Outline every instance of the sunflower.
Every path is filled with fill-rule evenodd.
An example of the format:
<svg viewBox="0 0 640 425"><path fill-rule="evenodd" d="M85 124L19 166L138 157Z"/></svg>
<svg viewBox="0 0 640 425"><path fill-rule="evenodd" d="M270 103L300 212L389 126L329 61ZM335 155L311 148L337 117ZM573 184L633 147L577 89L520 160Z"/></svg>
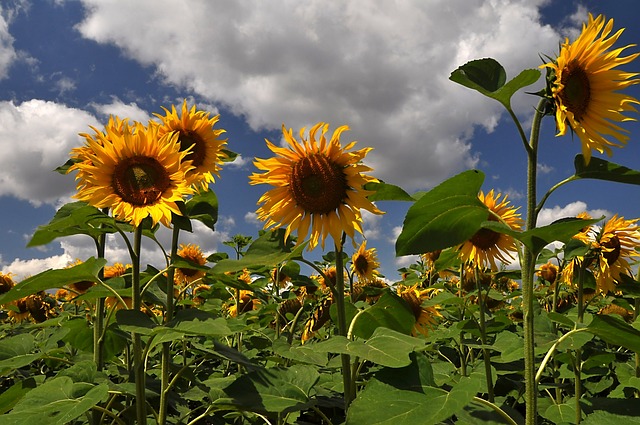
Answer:
<svg viewBox="0 0 640 425"><path fill-rule="evenodd" d="M422 306L423 301L431 297L432 291L429 289L419 289L417 285L409 287L398 286L398 292L400 296L408 305L412 311L416 320L411 334L415 336L420 333L427 337L429 331L435 327L437 323L438 317L442 317L435 307L431 306Z"/></svg>
<svg viewBox="0 0 640 425"><path fill-rule="evenodd" d="M545 281L551 285L555 284L559 269L558 266L551 262L547 262L547 263L540 266L540 270L538 270L536 274Z"/></svg>
<svg viewBox="0 0 640 425"><path fill-rule="evenodd" d="M185 174L191 167L188 161L183 161L189 151L179 152L178 132L166 134L159 138L155 126L145 127L137 122L133 131L124 123L122 133L107 128L106 138L100 143L92 139L87 142L90 150L86 151L86 160L75 165L80 171L76 177L78 190L74 197L87 202L97 208L111 208L115 217L138 226L144 218L150 216L154 225L159 221L169 228L172 214L182 215L176 203L193 192L185 180Z"/></svg>
<svg viewBox="0 0 640 425"><path fill-rule="evenodd" d="M104 278L106 279L123 276L126 272L127 268L131 267L130 266L126 266L121 263L116 263L111 266L105 266L104 271Z"/></svg>
<svg viewBox="0 0 640 425"><path fill-rule="evenodd" d="M12 278L12 274L10 273L5 274L5 273L0 272L0 295L9 292L15 285L15 283Z"/></svg>
<svg viewBox="0 0 640 425"><path fill-rule="evenodd" d="M178 140L181 151L188 151L185 160L190 161L193 168L185 173L189 184L204 189L208 188L209 183L214 182L214 175L218 177L222 161L228 157L222 148L227 144L227 139L221 139L220 135L224 133L225 129L213 129L219 118L219 114L209 118L209 113L205 111L197 111L195 104L189 109L184 99L180 115L173 104L170 111L163 107L166 115L155 114L162 122L158 130L158 137L175 132L179 133Z"/></svg>
<svg viewBox="0 0 640 425"><path fill-rule="evenodd" d="M363 282L373 280L378 274L377 269L381 266L377 259L376 248L366 249L366 240L363 241L358 250L353 254L352 259L351 271L358 276L359 281Z"/></svg>
<svg viewBox="0 0 640 425"><path fill-rule="evenodd" d="M626 131L614 123L633 120L623 114L627 112L637 112L633 104L639 104L636 98L617 92L640 82L636 77L638 73L628 73L614 68L629 63L638 57L638 53L627 56L621 56L622 52L631 45L616 49L610 50L623 31L622 29L611 35L613 20L605 21L605 16L599 15L596 19L589 13L589 22L583 26L580 36L572 43L566 39L556 60L542 65L551 71L551 92L555 105L555 114L559 137L566 134L567 124L580 137L585 163L589 163L592 150L612 156L611 147L623 147L628 138Z"/></svg>
<svg viewBox="0 0 640 425"><path fill-rule="evenodd" d="M200 247L195 244L181 244L177 253L178 257L188 261L202 266L206 264L206 259ZM175 281L179 284L189 284L202 278L206 273L202 270L187 268L182 268L178 267L175 271Z"/></svg>
<svg viewBox="0 0 640 425"><path fill-rule="evenodd" d="M308 141L304 136L305 128L300 129L300 143L295 139L291 129L281 128L288 147L277 147L267 140L267 147L278 156L270 159L256 159L254 165L265 173L255 173L250 176L250 184L269 184L276 187L264 193L257 203L262 204L257 211L258 218L266 222L265 228L276 226L286 226L285 239L292 231L297 230L298 243L302 242L310 231L309 250L315 248L320 240L322 248L328 235L332 237L336 245L341 249L341 236L343 232L353 239L355 230L362 234L362 218L360 208L375 214L384 214L365 197L373 192L362 189L367 182L378 182L375 178L362 174L372 170L360 162L372 148L367 148L351 151L357 142L351 142L343 148L340 143L340 137L343 132L348 130L348 126L341 126L334 131L329 141L324 137L330 125L320 122L310 128ZM316 141L316 134L320 129L320 138Z"/></svg>
<svg viewBox="0 0 640 425"><path fill-rule="evenodd" d="M89 289L95 285L95 282L91 281L80 281L72 283L66 285L68 289L72 290L75 294L80 295L86 293ZM83 263L83 261L77 258L74 262L69 262L65 268L70 268L74 267Z"/></svg>
<svg viewBox="0 0 640 425"><path fill-rule="evenodd" d="M460 259L464 262L471 262L474 266L482 268L490 265L492 270L497 270L496 259L503 263L508 263L514 260L517 249L516 243L514 238L505 234L496 232L492 230L481 228L467 241L458 247L459 255ZM488 207L489 211L487 220L492 221L499 221L506 225L513 230L521 230L523 223L517 208L512 207L508 201L506 194L501 201L502 194L494 195L493 189L485 195L481 190L478 196L481 201Z"/></svg>
<svg viewBox="0 0 640 425"><path fill-rule="evenodd" d="M606 222L594 245L594 249L599 253L598 257L598 263L596 267L596 283L598 290L606 294L615 291L615 284L620 278L621 274L632 275L629 259L640 257L636 249L640 244L640 232L637 223L639 219L627 220L616 215Z"/></svg>

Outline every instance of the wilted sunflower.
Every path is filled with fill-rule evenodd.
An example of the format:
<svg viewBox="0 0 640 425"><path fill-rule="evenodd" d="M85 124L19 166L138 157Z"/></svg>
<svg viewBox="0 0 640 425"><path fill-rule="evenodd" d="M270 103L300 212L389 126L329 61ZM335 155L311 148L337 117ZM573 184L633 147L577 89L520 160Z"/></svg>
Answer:
<svg viewBox="0 0 640 425"><path fill-rule="evenodd" d="M585 163L589 162L592 149L611 156L611 147L622 147L628 139L626 131L614 123L632 120L623 114L626 112L637 111L633 105L640 103L633 97L617 92L640 82L636 77L638 73L628 73L614 68L631 62L638 57L638 53L627 56L621 56L622 52L632 45L610 50L623 31L622 29L611 35L613 20L605 21L605 17L601 15L595 18L589 13L589 22L583 26L580 36L572 43L566 39L556 60L542 65L552 71L551 91L554 100L558 136L565 135L568 126L580 137Z"/></svg>
<svg viewBox="0 0 640 425"><path fill-rule="evenodd" d="M599 253L596 274L596 282L598 290L606 294L615 291L615 284L620 278L620 274L632 275L631 267L628 261L632 258L640 256L635 248L640 246L640 232L637 223L639 219L631 220L626 220L622 217L614 216L605 223L600 234L597 238L595 244L595 250Z"/></svg>
<svg viewBox="0 0 640 425"><path fill-rule="evenodd" d="M419 289L417 285L410 287L398 287L398 292L401 298L407 302L413 313L416 320L414 326L412 333L414 336L420 333L427 337L429 331L435 327L437 323L438 317L442 317L435 307L431 306L422 306L422 302L430 297L433 292L431 289Z"/></svg>
<svg viewBox="0 0 640 425"><path fill-rule="evenodd" d="M228 139L221 139L220 135L224 133L225 129L213 129L219 118L219 114L209 118L209 113L205 111L197 111L195 104L189 109L184 99L180 115L172 104L171 111L163 107L166 115L154 114L163 121L158 130L159 137L175 131L179 132L178 142L180 151L189 151L184 160L189 161L194 168L186 172L187 184L206 189L210 183L214 181L214 175L219 178L219 172L222 162L227 156L223 149Z"/></svg>
<svg viewBox="0 0 640 425"><path fill-rule="evenodd" d="M492 270L497 270L496 259L503 263L508 263L514 260L517 249L515 239L510 236L487 229L483 228L478 231L467 241L458 247L459 255L460 259L464 262L471 262L474 266L482 268L490 265ZM494 191L492 190L485 195L481 190L478 196L480 200L487 206L490 212L487 219L489 221L501 222L514 230L521 230L523 223L517 208L512 207L508 201L506 194L501 201L502 194L494 195Z"/></svg>
<svg viewBox="0 0 640 425"><path fill-rule="evenodd" d="M146 127L136 122L135 131L130 131L126 123L121 133L114 131L107 127L106 138L102 144L94 140L87 141L90 151L86 152L87 160L75 165L80 172L77 177L77 193L73 196L98 208L110 208L116 218L130 222L137 227L145 217L151 216L154 225L159 221L169 228L172 214L182 215L176 203L193 192L186 183L185 174L191 167L188 162L183 161L188 152L179 152L178 133L169 133L159 139L155 126Z"/></svg>
<svg viewBox="0 0 640 425"><path fill-rule="evenodd" d="M177 254L181 258L193 263L203 266L206 262L206 259L200 247L195 244L181 244ZM175 271L175 281L179 284L188 284L200 279L205 275L205 271L195 269L178 267Z"/></svg>
<svg viewBox="0 0 640 425"><path fill-rule="evenodd" d="M546 264L541 265L539 270L535 273L540 277L551 285L555 284L559 269L558 266L551 262L547 262Z"/></svg>
<svg viewBox="0 0 640 425"><path fill-rule="evenodd" d="M366 245L367 241L364 239L358 250L353 254L352 259L351 271L358 276L358 279L362 282L373 280L378 274L378 269L380 265L377 258L376 249L374 248L366 249Z"/></svg>
<svg viewBox="0 0 640 425"><path fill-rule="evenodd" d="M12 274L10 273L5 274L5 273L0 272L0 295L9 292L15 285L15 283L12 278Z"/></svg>
<svg viewBox="0 0 640 425"><path fill-rule="evenodd" d="M265 221L265 228L276 226L286 226L285 239L292 231L297 230L298 243L302 242L310 231L309 251L315 248L320 240L322 248L328 234L332 237L338 247L341 243L341 236L343 232L353 239L355 230L362 234L362 224L361 208L375 214L384 214L365 197L372 192L362 189L367 182L378 182L375 178L362 174L372 170L360 162L372 148L366 148L350 151L357 142L351 142L343 148L340 143L340 135L349 128L344 125L336 129L328 142L324 136L330 125L321 122L310 128L308 141L304 136L305 128L300 129L300 143L295 139L292 130L287 130L283 125L283 136L289 147L277 147L267 140L267 145L277 156L270 159L256 159L254 165L265 173L255 173L250 176L250 184L269 184L276 187L263 194L257 203L262 204L257 211L258 219ZM320 138L316 141L316 134L320 129Z"/></svg>

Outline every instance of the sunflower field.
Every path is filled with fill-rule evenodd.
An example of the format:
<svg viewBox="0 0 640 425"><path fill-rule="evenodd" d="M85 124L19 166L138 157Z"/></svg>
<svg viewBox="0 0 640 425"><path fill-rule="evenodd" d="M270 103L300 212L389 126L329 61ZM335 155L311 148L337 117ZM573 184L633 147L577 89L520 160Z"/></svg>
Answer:
<svg viewBox="0 0 640 425"><path fill-rule="evenodd" d="M582 214L537 227L537 216L551 192L578 179L599 179L614 184L640 185L640 172L594 156L625 145L629 137L622 126L640 101L624 94L624 88L640 82L636 75L616 69L639 57L614 46L622 30L613 32L613 20L591 16L576 41L564 41L556 58L507 80L504 68L492 58L474 60L451 72L450 80L500 102L513 119L528 160L526 211L520 211L502 193L480 191L486 175L480 170L466 170L426 192L412 193L377 179L365 159L371 148L344 141L350 128L321 122L297 133L282 125L283 145L266 142L274 157L256 160L249 184L267 188L258 202L257 216L265 225L258 235L237 235L225 242L234 252L205 255L197 244L180 244L180 233L193 231L194 220L214 231L219 214L214 184L234 155L216 117L187 104L166 108L146 124L114 116L103 128L80 134L86 142L70 152L69 160L55 171L76 178L76 200L61 207L49 223L41 225L28 243L35 248L75 234L95 241L95 256L15 282L11 274L0 274L0 424L314 424L337 425L456 424L640 424L640 326L639 219L614 216L606 220ZM362 210L379 215L390 201L410 204L396 246L396 256L415 255L417 260L394 279L380 275L377 249L362 241ZM559 136L571 134L580 140L582 152L574 158L575 174L540 193L536 180L539 130L544 118L553 120ZM546 89L534 94L537 104L529 136L511 109L511 96L538 81L546 71ZM130 259L128 264L112 263L105 255L108 236L125 240ZM143 264L142 240L158 243L167 258L164 264ZM173 230L172 245L162 247L155 234L162 225Z"/></svg>

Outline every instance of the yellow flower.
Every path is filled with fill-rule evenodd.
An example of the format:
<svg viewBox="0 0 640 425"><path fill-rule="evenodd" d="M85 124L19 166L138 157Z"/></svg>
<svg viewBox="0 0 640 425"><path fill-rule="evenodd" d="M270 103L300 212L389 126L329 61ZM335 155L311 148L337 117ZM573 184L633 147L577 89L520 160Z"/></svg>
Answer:
<svg viewBox="0 0 640 425"><path fill-rule="evenodd" d="M615 291L615 284L620 278L620 274L632 275L631 267L628 261L634 257L640 257L635 248L640 245L640 232L637 223L639 219L631 220L626 220L622 217L616 215L606 222L595 244L596 251L599 252L596 270L596 284L599 291L606 293Z"/></svg>
<svg viewBox="0 0 640 425"><path fill-rule="evenodd" d="M177 254L180 257L193 263L201 265L205 265L206 259L200 247L194 244L181 244ZM199 270L187 268L181 268L177 267L175 271L175 280L179 285L184 283L188 284L200 279L206 274L203 270Z"/></svg>
<svg viewBox="0 0 640 425"><path fill-rule="evenodd" d="M376 248L366 249L366 240L364 240L357 251L353 254L352 259L351 271L358 276L358 278L361 282L372 280L379 274L377 270L380 266L377 257Z"/></svg>
<svg viewBox="0 0 640 425"><path fill-rule="evenodd" d="M482 228L478 231L467 241L458 247L459 256L463 262L471 262L474 266L482 268L486 267L490 265L492 270L497 270L496 259L503 263L508 263L514 260L517 249L515 240L510 236L487 229ZM508 201L506 194L501 201L501 194L495 195L493 189L485 195L482 191L479 194L479 198L488 208L490 212L488 216L487 220L492 221L500 221L509 227L514 230L521 230L523 223L517 208L512 207Z"/></svg>
<svg viewBox="0 0 640 425"><path fill-rule="evenodd" d="M257 203L262 204L257 211L258 219L265 221L265 228L276 226L286 226L285 238L296 229L299 243L305 239L310 230L310 239L308 249L312 250L320 242L323 249L325 240L330 234L337 246L341 248L341 236L343 232L353 239L355 231L363 234L361 208L376 214L384 214L365 197L372 192L362 189L367 182L378 182L375 178L362 174L372 170L360 162L372 148L367 148L351 151L357 142L351 142L343 148L340 143L340 135L349 128L344 125L336 129L329 141L324 137L330 125L321 122L310 128L308 141L304 136L305 128L300 129L300 143L295 139L291 130L282 129L288 148L278 147L267 140L267 145L277 156L270 159L257 159L253 164L265 173L255 173L250 176L250 184L269 184L276 187L266 192ZM320 129L320 138L316 141L316 134Z"/></svg>
<svg viewBox="0 0 640 425"><path fill-rule="evenodd" d="M557 265L556 265L551 262L547 262L547 263L540 266L540 270L536 274L548 283L553 285L555 283L558 273L559 269Z"/></svg>
<svg viewBox="0 0 640 425"><path fill-rule="evenodd" d="M0 295L9 292L15 285L15 283L12 278L12 274L10 273L5 274L1 272L0 273Z"/></svg>
<svg viewBox="0 0 640 425"><path fill-rule="evenodd" d="M223 149L228 139L221 139L220 135L226 131L222 129L213 129L219 119L219 115L210 118L207 111L197 111L195 105L189 109L184 99L180 116L173 104L170 111L163 107L166 115L154 114L163 121L158 130L159 137L175 131L179 132L178 140L180 147L180 151L189 151L185 158L194 168L186 172L186 176L189 185L193 185L199 188L206 189L210 183L214 181L214 175L219 178L219 171L222 162L227 156Z"/></svg>
<svg viewBox="0 0 640 425"><path fill-rule="evenodd" d="M634 120L624 115L625 112L637 111L633 105L640 103L633 97L617 92L640 82L636 77L638 73L628 73L614 68L629 63L638 57L638 53L627 56L621 56L622 52L632 45L610 50L623 31L622 29L611 35L613 24L612 19L605 23L605 17L601 15L595 18L590 13L588 24L583 24L581 35L571 44L567 38L562 46L558 57L555 61L541 65L553 71L552 94L555 104L555 113L558 130L558 136L565 135L568 126L580 137L585 163L589 162L592 150L612 156L611 147L622 147L628 139L626 131L614 123Z"/></svg>
<svg viewBox="0 0 640 425"><path fill-rule="evenodd" d="M414 286L405 288L401 286L398 289L400 297L406 302L413 312L416 321L412 333L414 336L420 333L427 337L428 331L436 326L438 317L442 317L435 307L431 306L425 307L422 306L423 301L429 298L433 291L428 289L420 290L416 284Z"/></svg>
<svg viewBox="0 0 640 425"><path fill-rule="evenodd" d="M71 289L74 293L80 295L85 293L96 284L92 281L78 281L80 282L75 282L67 285L67 288ZM65 268L71 268L78 265L83 264L83 260L77 259L73 262L69 262Z"/></svg>
<svg viewBox="0 0 640 425"><path fill-rule="evenodd" d="M106 137L103 141L99 142L90 138L87 142L86 160L75 165L80 172L77 176L77 193L73 196L98 208L110 208L116 218L126 221L138 226L145 217L150 216L154 225L159 221L169 228L172 214L182 215L176 203L194 191L185 183L185 174L191 167L188 162L182 161L189 151L179 152L178 133L169 133L159 139L155 125L145 127L137 122L133 131L125 123L122 132L114 131L108 127Z"/></svg>
<svg viewBox="0 0 640 425"><path fill-rule="evenodd" d="M128 266L126 266L121 263L116 263L111 266L105 266L104 271L104 278L106 279L115 277L119 277L125 274Z"/></svg>

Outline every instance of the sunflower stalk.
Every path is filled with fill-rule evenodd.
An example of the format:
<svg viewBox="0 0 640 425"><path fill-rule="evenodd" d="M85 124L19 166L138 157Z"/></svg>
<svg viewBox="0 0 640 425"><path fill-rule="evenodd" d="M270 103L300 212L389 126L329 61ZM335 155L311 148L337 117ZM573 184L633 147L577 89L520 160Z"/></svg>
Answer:
<svg viewBox="0 0 640 425"><path fill-rule="evenodd" d="M487 386L488 401L494 403L494 392L492 376L490 353L486 347L487 345L487 339L485 317L486 306L482 289L478 268L474 267L476 285L478 293L479 319L479 325L481 340L483 346L482 350Z"/></svg>
<svg viewBox="0 0 640 425"><path fill-rule="evenodd" d="M137 425L146 425L147 421L146 406L145 381L145 373L143 361L141 336L135 332L132 333L133 347L133 369L136 393L135 402ZM141 311L142 304L140 286L140 260L142 233L142 227L136 226L134 232L134 239L132 257L132 306L134 310Z"/></svg>
<svg viewBox="0 0 640 425"><path fill-rule="evenodd" d="M165 425L167 413L170 377L170 365L172 357L171 352L171 342L164 342L162 346L161 373L161 380L160 403L158 415L159 415L159 425ZM174 311L174 285L175 267L169 267L167 272L166 299L166 307L164 321L165 325L173 319ZM171 251L170 256L171 262L174 262L177 256L179 235L180 229L174 223L172 234Z"/></svg>
<svg viewBox="0 0 640 425"><path fill-rule="evenodd" d="M335 287L336 297L336 302L338 322L338 334L347 337L347 331L345 304L344 293L344 261L342 255L342 245L338 246L337 243L335 248L336 256L336 283ZM341 354L342 370L344 393L344 407L346 412L352 400L352 389L350 356L347 354Z"/></svg>

